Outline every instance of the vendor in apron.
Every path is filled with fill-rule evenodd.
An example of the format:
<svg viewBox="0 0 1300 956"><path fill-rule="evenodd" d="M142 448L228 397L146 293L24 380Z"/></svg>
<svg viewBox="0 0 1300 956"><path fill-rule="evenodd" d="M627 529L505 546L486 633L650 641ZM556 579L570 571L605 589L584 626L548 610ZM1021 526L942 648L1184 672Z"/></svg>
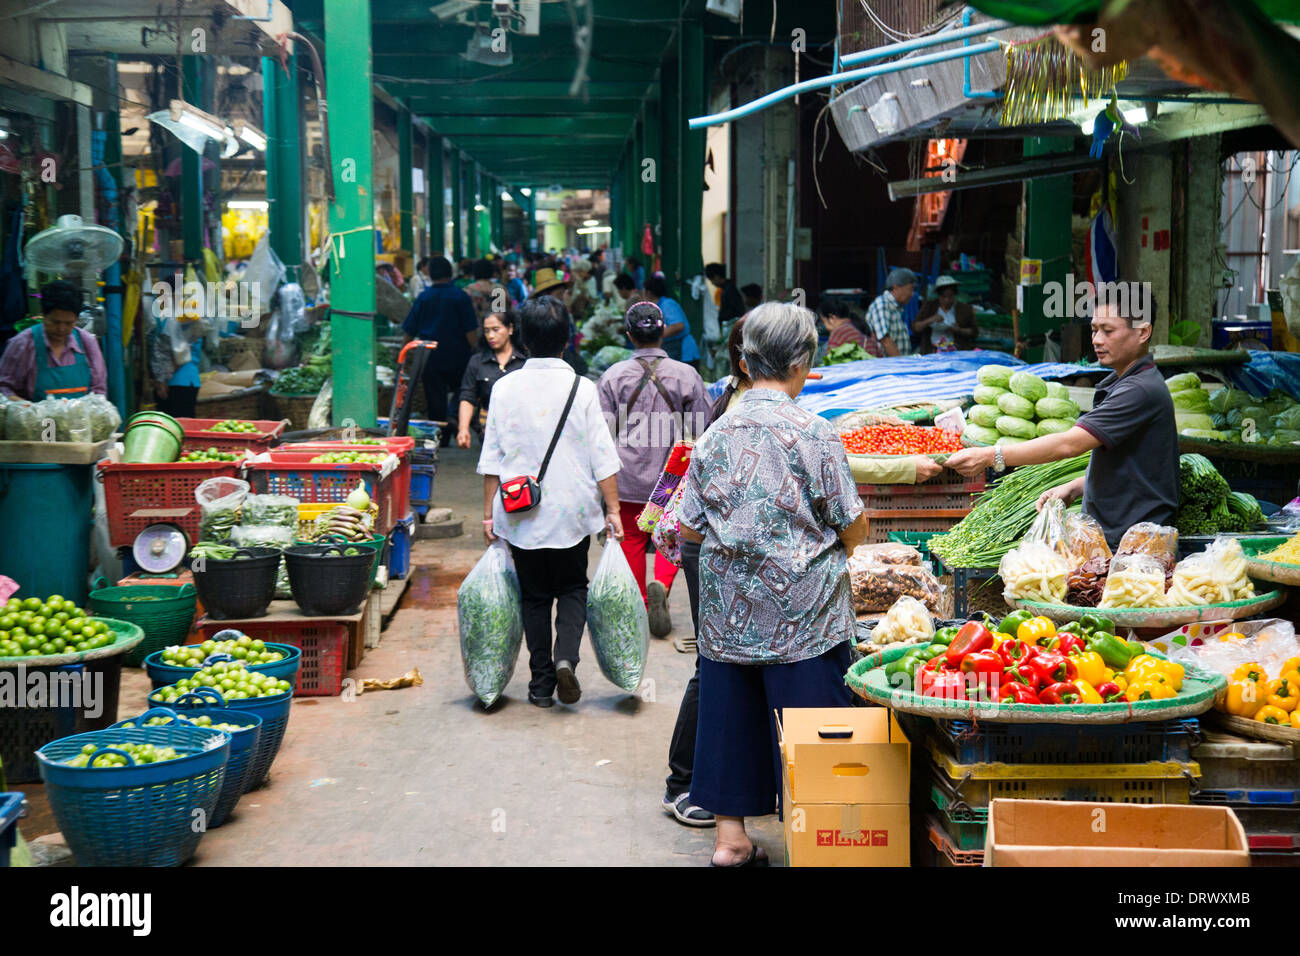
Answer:
<svg viewBox="0 0 1300 956"><path fill-rule="evenodd" d="M0 360L0 393L37 402L49 397L68 399L81 397L91 393L106 394L106 366L97 341L93 335L76 328L76 321L82 306L82 296L79 288L69 282L61 280L46 284L41 293L43 315L42 322L23 331L9 341Z"/></svg>

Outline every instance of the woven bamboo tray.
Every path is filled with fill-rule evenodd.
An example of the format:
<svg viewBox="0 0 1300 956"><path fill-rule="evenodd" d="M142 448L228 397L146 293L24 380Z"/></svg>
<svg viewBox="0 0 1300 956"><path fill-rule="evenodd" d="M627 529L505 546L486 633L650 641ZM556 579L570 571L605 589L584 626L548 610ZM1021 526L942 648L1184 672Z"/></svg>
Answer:
<svg viewBox="0 0 1300 956"><path fill-rule="evenodd" d="M1013 723L1098 724L1160 721L1198 715L1210 709L1217 694L1226 689L1226 677L1193 668L1186 669L1183 685L1177 697L1166 700L1102 704L1048 705L1014 704L990 701L958 700L922 696L910 689L890 686L883 666L902 656L910 647L900 646L864 657L851 666L844 680L851 690L868 701L908 713L940 718Z"/></svg>
<svg viewBox="0 0 1300 956"><path fill-rule="evenodd" d="M1289 540L1289 536L1274 536L1241 541L1242 547L1247 557L1248 574L1253 578L1289 586L1300 586L1300 565L1260 559L1257 555L1271 551Z"/></svg>
<svg viewBox="0 0 1300 956"><path fill-rule="evenodd" d="M1253 719L1216 711L1212 715L1212 720L1223 729L1235 735L1273 742L1292 744L1300 744L1300 730L1289 726L1267 724Z"/></svg>
<svg viewBox="0 0 1300 956"><path fill-rule="evenodd" d="M1196 606L1165 608L1107 608L1083 607L1016 600L1007 602L1011 607L1027 609L1056 621L1076 621L1087 615L1103 615L1113 620L1117 627L1145 628L1164 627L1176 627L1193 623L1249 618L1277 607L1285 601L1286 595L1282 590L1274 590L1240 601Z"/></svg>
<svg viewBox="0 0 1300 956"><path fill-rule="evenodd" d="M307 429L311 410L319 394L314 393L305 395L278 395L272 392L267 395L272 411L272 417L278 419L287 419L290 423L289 430L302 430Z"/></svg>

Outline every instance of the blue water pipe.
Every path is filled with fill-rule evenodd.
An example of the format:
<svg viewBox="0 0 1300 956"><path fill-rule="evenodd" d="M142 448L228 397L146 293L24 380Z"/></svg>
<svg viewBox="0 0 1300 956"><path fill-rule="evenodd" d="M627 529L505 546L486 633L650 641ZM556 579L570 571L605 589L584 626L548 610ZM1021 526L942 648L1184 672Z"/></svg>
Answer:
<svg viewBox="0 0 1300 956"><path fill-rule="evenodd" d="M964 60L963 67L963 95L969 99L973 98L998 99L1002 98L1003 94L993 91L972 91L971 84L971 66L969 57ZM962 14L963 31L970 26L972 14L971 8L967 7ZM968 47L970 43L969 38L963 40L963 48ZM981 28L988 25L980 24Z"/></svg>
<svg viewBox="0 0 1300 956"><path fill-rule="evenodd" d="M123 296L119 291L109 291L121 288L122 276L120 263L116 260L104 270L106 331L103 351L106 365L108 398L117 408L124 420L127 415L122 325ZM91 145L93 171L103 199L107 207L106 215L109 227L117 231L119 223L118 188L115 179L103 163L107 140L107 130L93 130Z"/></svg>

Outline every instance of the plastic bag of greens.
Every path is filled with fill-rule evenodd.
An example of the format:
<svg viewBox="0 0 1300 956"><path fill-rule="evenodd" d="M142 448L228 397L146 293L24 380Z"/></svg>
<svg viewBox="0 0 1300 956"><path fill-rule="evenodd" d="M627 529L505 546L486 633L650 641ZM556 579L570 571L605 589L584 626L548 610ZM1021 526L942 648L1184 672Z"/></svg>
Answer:
<svg viewBox="0 0 1300 956"><path fill-rule="evenodd" d="M10 403L6 414L5 425L5 439L12 441L41 441L41 418L36 405L23 401Z"/></svg>
<svg viewBox="0 0 1300 956"><path fill-rule="evenodd" d="M619 543L609 538L588 591L587 604L587 621L592 646L602 674L620 688L632 694L640 684L648 654L649 630L647 613L635 578Z"/></svg>
<svg viewBox="0 0 1300 956"><path fill-rule="evenodd" d="M58 441L79 442L88 443L92 441L93 430L87 398L69 400L63 400L62 423L57 432Z"/></svg>
<svg viewBox="0 0 1300 956"><path fill-rule="evenodd" d="M272 525L256 525L240 524L230 530L230 543L237 547L275 547L281 549L293 545L296 535L295 528ZM282 558L277 569L276 585L274 595L275 599L289 599L292 595L286 563Z"/></svg>
<svg viewBox="0 0 1300 956"><path fill-rule="evenodd" d="M90 415L92 436L91 441L98 442L106 440L117 430L121 423L121 416L116 407L104 396L97 394L93 394L84 399Z"/></svg>
<svg viewBox="0 0 1300 956"><path fill-rule="evenodd" d="M284 527L297 530L299 521L298 509L299 499L283 495L265 495L249 494L243 502L241 520L241 525L258 525Z"/></svg>
<svg viewBox="0 0 1300 956"><path fill-rule="evenodd" d="M221 543L230 543L232 530L238 524L240 507L250 491L249 484L241 480L223 476L206 480L198 485L195 491L195 497L201 509L200 524L200 540Z"/></svg>
<svg viewBox="0 0 1300 956"><path fill-rule="evenodd" d="M40 421L41 433L39 440L48 441L67 441L67 410L69 403L63 399L47 398L35 404L36 411Z"/></svg>
<svg viewBox="0 0 1300 956"><path fill-rule="evenodd" d="M506 545L499 541L489 547L461 584L457 592L458 624L465 678L470 689L486 707L490 707L503 693L513 674L523 637L522 607L517 576Z"/></svg>

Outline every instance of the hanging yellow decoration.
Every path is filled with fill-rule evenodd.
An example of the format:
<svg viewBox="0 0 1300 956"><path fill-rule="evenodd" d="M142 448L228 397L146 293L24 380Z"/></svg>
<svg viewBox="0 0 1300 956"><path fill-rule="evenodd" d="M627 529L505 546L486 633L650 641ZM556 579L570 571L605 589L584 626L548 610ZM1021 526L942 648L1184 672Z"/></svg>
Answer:
<svg viewBox="0 0 1300 956"><path fill-rule="evenodd" d="M1005 94L999 121L1001 125L1010 126L1047 122L1065 117L1076 110L1080 104L1113 89L1127 75L1127 61L1121 61L1112 66L1091 69L1053 34L1047 34L1034 40L1008 46L1006 52L1007 77Z"/></svg>

